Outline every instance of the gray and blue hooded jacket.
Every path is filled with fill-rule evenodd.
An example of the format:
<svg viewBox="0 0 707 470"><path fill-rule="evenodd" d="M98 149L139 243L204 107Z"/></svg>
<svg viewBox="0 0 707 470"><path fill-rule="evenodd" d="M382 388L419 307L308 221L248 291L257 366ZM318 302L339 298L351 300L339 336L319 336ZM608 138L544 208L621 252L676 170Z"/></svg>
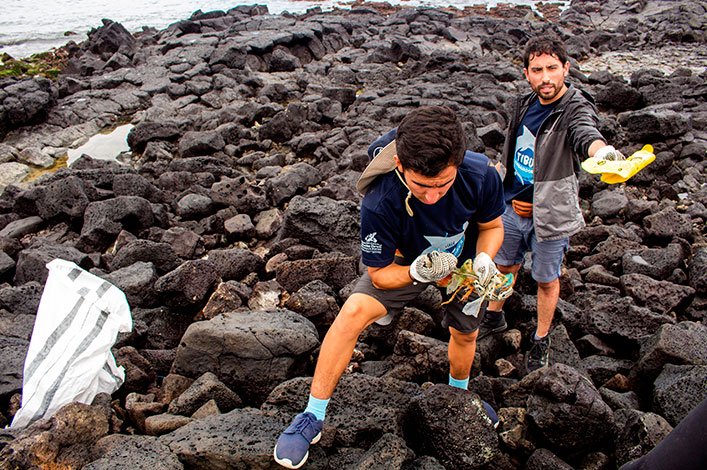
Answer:
<svg viewBox="0 0 707 470"><path fill-rule="evenodd" d="M593 98L587 93L568 84L568 90L560 99L551 113L543 122L538 130L535 145L533 204L533 219L536 237L540 241L566 238L576 233L586 225L579 204L578 176L581 160L588 158L588 149L595 140L606 141L597 129L598 121L597 113ZM504 188L511 188L514 178L513 162L517 130L530 105L538 96L533 92L517 99L512 113L502 155L502 162L506 169L504 180Z"/></svg>

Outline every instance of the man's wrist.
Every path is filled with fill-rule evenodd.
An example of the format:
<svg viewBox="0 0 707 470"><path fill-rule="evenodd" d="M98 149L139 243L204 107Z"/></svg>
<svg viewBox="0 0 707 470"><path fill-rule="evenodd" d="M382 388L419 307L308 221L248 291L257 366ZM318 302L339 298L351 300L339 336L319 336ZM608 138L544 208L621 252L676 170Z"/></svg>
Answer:
<svg viewBox="0 0 707 470"><path fill-rule="evenodd" d="M412 285L418 285L418 281L413 277L412 270L412 265L410 266L408 266L407 272L408 276L412 282Z"/></svg>

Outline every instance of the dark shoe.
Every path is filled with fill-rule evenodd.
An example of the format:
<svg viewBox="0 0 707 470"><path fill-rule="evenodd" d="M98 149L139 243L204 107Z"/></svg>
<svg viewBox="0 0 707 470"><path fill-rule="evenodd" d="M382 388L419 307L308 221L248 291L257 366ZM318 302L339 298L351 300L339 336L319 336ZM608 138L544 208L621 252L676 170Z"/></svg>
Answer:
<svg viewBox="0 0 707 470"><path fill-rule="evenodd" d="M526 357L526 369L528 373L532 372L541 368L548 366L549 361L550 343L549 335L548 335L538 341L532 340L532 345Z"/></svg>
<svg viewBox="0 0 707 470"><path fill-rule="evenodd" d="M507 325L503 311L497 313L495 312L492 313L487 310L484 315L482 322L479 328L479 332L477 337L477 341L489 335L499 333L507 329Z"/></svg>
<svg viewBox="0 0 707 470"><path fill-rule="evenodd" d="M320 440L323 421L319 420L311 413L305 412L295 416L290 426L282 433L278 439L273 453L275 461L279 464L290 469L298 469L305 463L308 457L308 450L311 444L315 444Z"/></svg>
<svg viewBox="0 0 707 470"><path fill-rule="evenodd" d="M482 400L481 400L485 410L491 422L494 429L498 427L499 423L499 419L497 414L490 404Z"/></svg>

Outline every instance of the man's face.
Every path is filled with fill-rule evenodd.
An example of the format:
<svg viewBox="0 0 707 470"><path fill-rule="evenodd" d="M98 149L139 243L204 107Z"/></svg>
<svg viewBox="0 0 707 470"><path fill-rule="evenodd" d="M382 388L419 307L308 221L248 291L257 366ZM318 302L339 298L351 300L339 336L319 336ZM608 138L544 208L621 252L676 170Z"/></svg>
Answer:
<svg viewBox="0 0 707 470"><path fill-rule="evenodd" d="M449 190L452 186L457 174L457 167L450 165L433 177L427 177L408 169L404 170L396 156L397 169L401 173L413 196L425 204L432 205L439 201Z"/></svg>
<svg viewBox="0 0 707 470"><path fill-rule="evenodd" d="M528 67L523 69L525 76L531 87L537 94L542 104L549 104L560 98L566 90L566 86L564 80L569 70L570 65L569 62L563 64L555 55L542 54L538 55L531 55Z"/></svg>

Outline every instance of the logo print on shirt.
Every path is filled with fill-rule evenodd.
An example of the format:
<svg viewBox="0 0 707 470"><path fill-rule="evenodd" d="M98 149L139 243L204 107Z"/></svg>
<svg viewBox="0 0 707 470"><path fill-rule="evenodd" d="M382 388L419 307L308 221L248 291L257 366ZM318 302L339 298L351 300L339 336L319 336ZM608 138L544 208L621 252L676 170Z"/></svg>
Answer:
<svg viewBox="0 0 707 470"><path fill-rule="evenodd" d="M469 224L469 222L465 222L462 228L462 232L452 236L423 236L431 245L421 253L425 254L433 251L442 251L451 253L458 257L460 255L464 245L465 235L465 231Z"/></svg>
<svg viewBox="0 0 707 470"><path fill-rule="evenodd" d="M377 241L376 236L377 232L372 232L365 236L361 243L361 248L362 252L373 254L382 254L382 245Z"/></svg>
<svg viewBox="0 0 707 470"><path fill-rule="evenodd" d="M534 149L536 138L528 128L523 125L523 131L521 135L516 138L516 150L514 158L514 168L516 178L523 184L533 184Z"/></svg>

